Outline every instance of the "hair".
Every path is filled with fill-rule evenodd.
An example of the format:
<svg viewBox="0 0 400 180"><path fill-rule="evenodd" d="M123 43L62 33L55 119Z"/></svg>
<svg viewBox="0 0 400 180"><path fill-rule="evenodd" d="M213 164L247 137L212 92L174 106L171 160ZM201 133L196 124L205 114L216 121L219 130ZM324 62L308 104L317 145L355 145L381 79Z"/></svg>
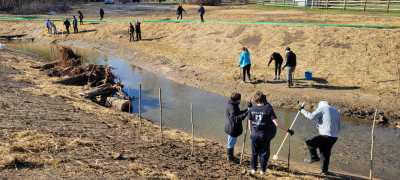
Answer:
<svg viewBox="0 0 400 180"><path fill-rule="evenodd" d="M284 49L290 51L291 50L290 47L286 47L286 49Z"/></svg>
<svg viewBox="0 0 400 180"><path fill-rule="evenodd" d="M233 92L231 95L231 100L235 102L239 100L241 100L241 94L236 92Z"/></svg>
<svg viewBox="0 0 400 180"><path fill-rule="evenodd" d="M263 93L259 92L256 92L256 93L253 98L253 100L258 104L262 104L260 103L264 104L268 102L267 101L266 97Z"/></svg>
<svg viewBox="0 0 400 180"><path fill-rule="evenodd" d="M247 51L248 53L248 49L246 47L242 47L243 52L244 51Z"/></svg>

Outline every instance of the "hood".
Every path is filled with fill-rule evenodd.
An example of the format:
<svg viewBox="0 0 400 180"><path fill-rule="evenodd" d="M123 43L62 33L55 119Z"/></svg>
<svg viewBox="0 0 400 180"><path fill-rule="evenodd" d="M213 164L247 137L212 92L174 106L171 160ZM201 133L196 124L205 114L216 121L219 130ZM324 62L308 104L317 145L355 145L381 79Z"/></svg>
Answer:
<svg viewBox="0 0 400 180"><path fill-rule="evenodd" d="M321 101L318 106L318 108L324 107L325 106L329 106L328 102L326 101Z"/></svg>

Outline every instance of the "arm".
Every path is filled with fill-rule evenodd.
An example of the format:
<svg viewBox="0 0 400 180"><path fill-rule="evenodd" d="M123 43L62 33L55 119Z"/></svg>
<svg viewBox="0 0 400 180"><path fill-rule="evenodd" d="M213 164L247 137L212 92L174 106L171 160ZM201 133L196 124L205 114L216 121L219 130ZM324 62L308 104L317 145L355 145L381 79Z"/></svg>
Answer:
<svg viewBox="0 0 400 180"><path fill-rule="evenodd" d="M241 121L245 119L247 115L247 112L242 113L241 111L237 112L233 111L233 113L231 110L231 115L230 119L235 123L241 123Z"/></svg>
<svg viewBox="0 0 400 180"><path fill-rule="evenodd" d="M285 63L282 69L282 70L287 66L288 58L288 54L286 54L285 59Z"/></svg>
<svg viewBox="0 0 400 180"><path fill-rule="evenodd" d="M271 56L267 66L269 66L273 59Z"/></svg>
<svg viewBox="0 0 400 180"><path fill-rule="evenodd" d="M276 120L278 119L274 119L271 121L273 121L275 125L286 132L288 131L288 128L282 124L278 121Z"/></svg>
<svg viewBox="0 0 400 180"><path fill-rule="evenodd" d="M302 108L301 112L304 116L310 120L317 119L321 117L322 115L322 111L318 108L312 113L311 113L303 109Z"/></svg>
<svg viewBox="0 0 400 180"><path fill-rule="evenodd" d="M241 65L244 60L244 54L242 53L240 54L239 67Z"/></svg>
<svg viewBox="0 0 400 180"><path fill-rule="evenodd" d="M252 133L252 131L251 127L252 121L250 120L248 120L248 126L250 134Z"/></svg>

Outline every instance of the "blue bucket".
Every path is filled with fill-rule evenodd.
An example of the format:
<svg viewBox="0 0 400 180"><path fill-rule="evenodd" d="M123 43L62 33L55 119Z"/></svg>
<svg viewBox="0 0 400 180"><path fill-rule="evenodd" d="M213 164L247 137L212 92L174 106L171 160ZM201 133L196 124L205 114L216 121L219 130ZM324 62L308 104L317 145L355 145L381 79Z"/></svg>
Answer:
<svg viewBox="0 0 400 180"><path fill-rule="evenodd" d="M305 73L305 77L306 81L312 80L312 72L310 71L306 71Z"/></svg>

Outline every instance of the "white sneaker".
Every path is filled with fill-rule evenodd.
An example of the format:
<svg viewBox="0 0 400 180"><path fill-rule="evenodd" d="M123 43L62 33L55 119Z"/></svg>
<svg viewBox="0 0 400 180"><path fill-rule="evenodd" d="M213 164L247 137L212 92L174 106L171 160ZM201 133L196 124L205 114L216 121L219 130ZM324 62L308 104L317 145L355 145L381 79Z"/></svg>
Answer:
<svg viewBox="0 0 400 180"><path fill-rule="evenodd" d="M273 79L274 80L278 79L277 78L276 75Z"/></svg>
<svg viewBox="0 0 400 180"><path fill-rule="evenodd" d="M277 79L278 81L280 78L280 76L278 76Z"/></svg>
<svg viewBox="0 0 400 180"><path fill-rule="evenodd" d="M246 83L244 81L240 81L240 83Z"/></svg>
<svg viewBox="0 0 400 180"><path fill-rule="evenodd" d="M251 172L251 174L255 174L256 172L256 171L252 169Z"/></svg>
<svg viewBox="0 0 400 180"><path fill-rule="evenodd" d="M260 171L260 175L263 176L265 176L265 172L264 171Z"/></svg>

